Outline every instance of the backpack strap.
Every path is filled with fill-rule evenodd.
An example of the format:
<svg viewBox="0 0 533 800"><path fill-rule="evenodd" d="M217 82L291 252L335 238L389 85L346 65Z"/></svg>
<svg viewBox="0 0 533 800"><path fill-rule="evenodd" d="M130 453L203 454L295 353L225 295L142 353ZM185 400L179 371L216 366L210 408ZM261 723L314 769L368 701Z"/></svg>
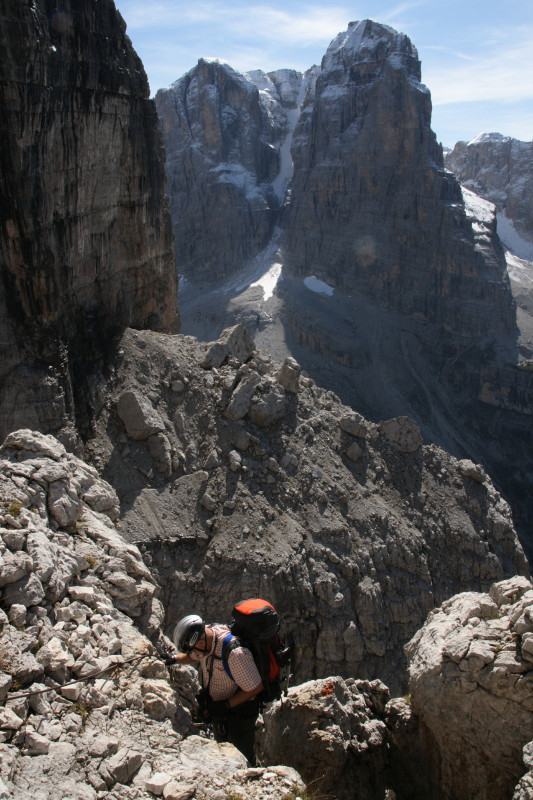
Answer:
<svg viewBox="0 0 533 800"><path fill-rule="evenodd" d="M231 651L240 645L239 640L233 634L229 633L223 638L222 649L222 662L224 670L232 681L235 682L229 667L228 660Z"/></svg>

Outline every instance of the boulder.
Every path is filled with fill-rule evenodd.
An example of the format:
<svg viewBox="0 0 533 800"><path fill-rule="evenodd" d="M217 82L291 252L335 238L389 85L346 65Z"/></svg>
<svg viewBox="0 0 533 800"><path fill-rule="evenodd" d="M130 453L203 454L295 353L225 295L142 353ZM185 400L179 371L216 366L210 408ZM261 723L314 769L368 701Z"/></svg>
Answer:
<svg viewBox="0 0 533 800"><path fill-rule="evenodd" d="M13 583L8 584L4 590L4 601L9 607L15 603L27 607L39 605L45 598L45 590L40 580L34 573L30 573L21 579Z"/></svg>
<svg viewBox="0 0 533 800"><path fill-rule="evenodd" d="M66 455L66 449L56 438L50 435L46 435L33 430L25 429L21 429L12 432L7 435L2 446L2 450L12 449L26 451L58 461Z"/></svg>
<svg viewBox="0 0 533 800"><path fill-rule="evenodd" d="M224 412L224 416L231 421L236 421L244 418L250 409L252 398L256 390L259 380L258 376L254 374L245 376L238 384L232 393L230 401Z"/></svg>
<svg viewBox="0 0 533 800"><path fill-rule="evenodd" d="M228 356L234 358L240 363L244 363L251 357L255 349L255 345L251 336L246 327L242 323L235 326L224 330L216 343L211 344L200 363L205 369L221 366Z"/></svg>
<svg viewBox="0 0 533 800"><path fill-rule="evenodd" d="M48 511L61 527L67 528L76 522L81 512L81 502L75 487L70 481L62 480L55 480L48 485Z"/></svg>
<svg viewBox="0 0 533 800"><path fill-rule="evenodd" d="M382 435L402 453L413 453L417 451L423 443L423 439L418 425L412 420L405 416L402 416L381 422L379 422L378 429Z"/></svg>
<svg viewBox="0 0 533 800"><path fill-rule="evenodd" d="M523 772L522 750L533 737L533 696L531 691L533 663L520 645L526 631L533 631L533 586L529 580L519 577L494 584L489 594L465 593L455 596L431 613L425 625L406 646L412 707L435 741L440 763L441 789L445 797L478 796L490 800L510 797ZM512 627L519 621L520 635Z"/></svg>
<svg viewBox="0 0 533 800"><path fill-rule="evenodd" d="M354 413L345 413L340 418L339 423L341 430L350 435L360 438L364 438L367 436L370 429L370 424L360 414Z"/></svg>
<svg viewBox="0 0 533 800"><path fill-rule="evenodd" d="M369 684L361 682L367 693L358 688L358 682L352 680L347 683L339 676L307 682L289 690L288 697L274 703L265 715L265 725L259 737L260 756L268 763L280 762L296 769L308 785L313 785L314 791L344 800L356 800L383 797L387 788L386 767L388 735L385 724L377 718L376 710L373 706L372 691ZM387 696L389 690L380 683Z"/></svg>
<svg viewBox="0 0 533 800"><path fill-rule="evenodd" d="M299 389L299 380L301 372L301 367L295 359L291 357L287 357L284 362L281 369L276 376L279 383L287 392L294 393L298 393Z"/></svg>
<svg viewBox="0 0 533 800"><path fill-rule="evenodd" d="M248 413L252 421L259 427L266 427L280 420L285 416L287 409L287 400L285 390L281 385L278 384L270 387L268 391L260 396L256 396L252 401L250 409Z"/></svg>
<svg viewBox="0 0 533 800"><path fill-rule="evenodd" d="M155 434L165 431L165 424L159 413L155 410L149 399L136 390L125 391L120 397L117 403L117 411L119 416L124 424L128 436L135 440L144 440Z"/></svg>

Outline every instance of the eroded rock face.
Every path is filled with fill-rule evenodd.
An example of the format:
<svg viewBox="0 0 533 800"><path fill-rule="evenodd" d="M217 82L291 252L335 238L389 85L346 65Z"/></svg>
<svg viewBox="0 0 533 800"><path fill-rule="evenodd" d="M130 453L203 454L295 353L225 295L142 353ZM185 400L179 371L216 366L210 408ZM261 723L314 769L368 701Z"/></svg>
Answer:
<svg viewBox="0 0 533 800"><path fill-rule="evenodd" d="M428 89L420 82L420 64L416 50L407 37L385 26L368 20L352 24L334 39L324 56L314 95L306 99L307 110L295 132L292 151L295 167L292 203L286 224L285 247L287 266L298 275L314 275L349 293L357 292L408 317L425 320L460 335L477 337L490 329L509 333L514 326L513 305L501 250L494 246L478 252L471 223L465 217L459 185L443 168L442 153L430 126L431 102Z"/></svg>
<svg viewBox="0 0 533 800"><path fill-rule="evenodd" d="M82 418L96 398L89 388L87 374L102 357L109 331L125 325L177 331L176 278L171 225L165 195L164 163L156 114L143 68L126 35L124 23L111 0L66 2L52 13L44 0L29 5L13 0L4 5L0 22L2 49L0 80L0 129L2 140L0 175L0 249L2 264L0 295L0 380L2 384L0 434L27 424L76 440L71 430L75 407Z"/></svg>
<svg viewBox="0 0 533 800"><path fill-rule="evenodd" d="M207 347L210 354L219 353L214 367L206 357L206 346L189 337L128 331L119 343L123 356L117 364L110 401L98 419L94 438L87 445L87 453L122 499L121 529L125 537L143 548L148 563L162 585L168 628L193 609L207 620L228 621L235 596L266 596L279 609L286 630L294 633L298 650L298 681L331 674L383 680L393 691L407 691L403 645L412 637L431 609L461 590L487 590L493 582L517 573L527 574L527 564L516 538L509 510L480 466L458 461L436 447L423 445L417 425L403 417L378 426L344 406L336 395L320 388L303 372L287 392L283 367L262 351L225 345L245 341L235 328ZM161 431L141 440L120 415L117 400L132 389L157 416ZM165 471L152 439L164 440Z"/></svg>
<svg viewBox="0 0 533 800"><path fill-rule="evenodd" d="M386 770L388 733L385 723L376 716L376 704L382 712L388 699L388 688L377 681L373 685L363 681L350 681L346 684L340 677L307 682L292 689L282 702L276 702L265 716L265 727L260 739L261 754L267 761L279 761L290 765L299 770L307 783L324 794L331 794L341 800L373 800L383 796L387 787Z"/></svg>
<svg viewBox="0 0 533 800"><path fill-rule="evenodd" d="M484 133L469 142L459 141L445 159L446 167L452 171L463 185L472 191L495 204L497 211L505 216L523 239L530 243L530 254L524 254L524 258L530 258L533 251L533 222L531 212L533 205L533 143L519 140L496 133ZM505 219L498 229L503 240L507 241ZM511 238L508 243L512 250L515 243Z"/></svg>
<svg viewBox="0 0 533 800"><path fill-rule="evenodd" d="M91 467L72 455L53 437L26 430L14 431L0 449L0 575L2 598L0 617L0 795L5 798L55 800L60 796L92 800L102 797L147 800L159 795L168 800L211 800L217 796L244 796L258 800L291 792L296 797L305 787L295 770L281 766L248 770L244 757L234 748L197 735L190 718L198 683L194 668L174 668L171 676L159 655L170 644L161 631L164 610L159 599L160 590L136 547L124 541L114 521L118 507L117 497ZM55 502L62 498L74 512L66 520ZM108 504L95 500L108 496Z"/></svg>
<svg viewBox="0 0 533 800"><path fill-rule="evenodd" d="M429 615L427 622L406 647L409 668L411 697L413 709L436 742L441 763L441 787L445 797L481 796L493 800L509 797L525 770L522 758L530 768L529 751L522 752L533 736L533 585L525 578L516 577L493 585L487 594L465 593L452 598ZM526 776L521 782L524 792L530 778Z"/></svg>
<svg viewBox="0 0 533 800"><path fill-rule="evenodd" d="M225 63L200 59L197 66L169 88L156 93L156 102L167 154L168 189L176 241L176 253L179 271L195 281L214 280L236 273L246 260L264 248L272 233L279 205L271 184L278 172L278 155L273 145L287 123L277 104L277 117L266 107L255 84Z"/></svg>

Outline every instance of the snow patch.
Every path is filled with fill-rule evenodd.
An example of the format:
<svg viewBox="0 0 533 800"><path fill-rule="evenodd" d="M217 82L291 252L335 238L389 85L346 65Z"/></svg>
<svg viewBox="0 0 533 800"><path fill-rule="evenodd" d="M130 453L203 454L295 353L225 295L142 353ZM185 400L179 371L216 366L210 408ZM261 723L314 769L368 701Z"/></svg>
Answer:
<svg viewBox="0 0 533 800"><path fill-rule="evenodd" d="M256 281L249 286L252 288L258 286L262 288L264 296L263 299L265 301L272 297L277 284L280 279L282 270L282 263L274 263L267 272Z"/></svg>
<svg viewBox="0 0 533 800"><path fill-rule="evenodd" d="M497 232L501 240L508 249L520 259L524 259L528 261L533 261L533 242L530 242L521 237L514 227L513 221L506 216L505 212L497 213Z"/></svg>
<svg viewBox="0 0 533 800"><path fill-rule="evenodd" d="M223 162L209 170L213 173L218 173L218 183L229 183L243 190L247 199L259 199L264 200L264 196L257 184L253 175L241 165L228 162Z"/></svg>
<svg viewBox="0 0 533 800"><path fill-rule="evenodd" d="M315 293L324 294L328 296L333 296L334 288L330 286L326 283L319 279L314 275L304 278L303 282L306 287L311 291Z"/></svg>
<svg viewBox="0 0 533 800"><path fill-rule="evenodd" d="M505 253L508 273L511 280L512 281L520 286L530 289L533 287L533 261L520 258L509 251Z"/></svg>
<svg viewBox="0 0 533 800"><path fill-rule="evenodd" d="M498 143L502 142L509 141L511 137L506 137L499 133L488 133L484 132L477 135L475 138L468 142L467 146L478 144L486 142Z"/></svg>
<svg viewBox="0 0 533 800"><path fill-rule="evenodd" d="M495 205L479 196L465 187L461 186L465 211L467 218L477 221L486 225L491 225L495 215Z"/></svg>

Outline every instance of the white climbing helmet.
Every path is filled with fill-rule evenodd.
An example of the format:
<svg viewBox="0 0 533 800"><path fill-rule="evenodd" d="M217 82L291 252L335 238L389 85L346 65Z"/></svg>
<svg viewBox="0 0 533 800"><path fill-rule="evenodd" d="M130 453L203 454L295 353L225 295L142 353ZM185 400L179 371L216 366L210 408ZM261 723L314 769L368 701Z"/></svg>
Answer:
<svg viewBox="0 0 533 800"><path fill-rule="evenodd" d="M186 653L193 649L199 639L205 632L205 624L200 616L192 614L183 618L176 624L173 635L173 641L177 650L182 653Z"/></svg>

